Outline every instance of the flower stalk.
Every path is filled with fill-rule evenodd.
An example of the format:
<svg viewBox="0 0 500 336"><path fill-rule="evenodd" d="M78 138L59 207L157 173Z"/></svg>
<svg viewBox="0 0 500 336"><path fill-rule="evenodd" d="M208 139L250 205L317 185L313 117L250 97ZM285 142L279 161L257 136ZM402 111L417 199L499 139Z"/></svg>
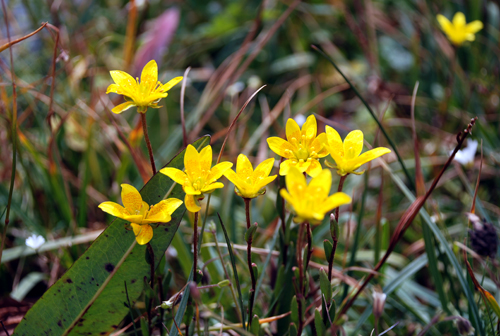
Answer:
<svg viewBox="0 0 500 336"><path fill-rule="evenodd" d="M196 273L197 261L198 253L197 249L198 243L198 224L199 212L195 212L194 215L193 235L193 276L196 277Z"/></svg>
<svg viewBox="0 0 500 336"><path fill-rule="evenodd" d="M333 247L330 255L328 258L328 278L331 283L332 277L332 273L333 267L334 257L338 243L338 227L339 211L340 207L335 208L335 215L331 214L330 219L330 224L331 228L330 230L333 242ZM338 192L342 192L344 183L346 178L348 175L341 176L338 188Z"/></svg>
<svg viewBox="0 0 500 336"><path fill-rule="evenodd" d="M244 198L245 208L246 220L247 232L249 233L246 238L247 242L247 258L248 268L250 273L251 279L251 287L250 291L248 311L249 311L248 320L248 326L250 326L252 322L253 316L253 308L255 297L256 284L256 280L254 272L252 265L251 254L251 249L253 238L253 232L251 232L250 209L250 204L251 198Z"/></svg>
<svg viewBox="0 0 500 336"><path fill-rule="evenodd" d="M140 113L141 117L141 121L142 123L144 136L148 151L152 169L154 176L156 173L156 168L153 153L151 144L148 133L146 121L146 117L145 113Z"/></svg>

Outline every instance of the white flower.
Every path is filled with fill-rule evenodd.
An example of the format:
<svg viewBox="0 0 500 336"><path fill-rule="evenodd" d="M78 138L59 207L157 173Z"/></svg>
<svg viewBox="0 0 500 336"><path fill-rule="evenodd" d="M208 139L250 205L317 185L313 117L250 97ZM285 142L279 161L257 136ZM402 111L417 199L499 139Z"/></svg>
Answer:
<svg viewBox="0 0 500 336"><path fill-rule="evenodd" d="M454 160L465 166L468 166L473 164L478 145L478 141L474 140L469 140L467 146L457 152L454 158Z"/></svg>
<svg viewBox="0 0 500 336"><path fill-rule="evenodd" d="M30 247L36 250L40 248L45 242L45 241L44 237L39 235L34 234L27 238L25 242L26 246Z"/></svg>
<svg viewBox="0 0 500 336"><path fill-rule="evenodd" d="M306 117L304 115L300 114L298 115L296 115L294 119L297 123L300 126L298 127L302 127L302 126L305 122L306 121Z"/></svg>

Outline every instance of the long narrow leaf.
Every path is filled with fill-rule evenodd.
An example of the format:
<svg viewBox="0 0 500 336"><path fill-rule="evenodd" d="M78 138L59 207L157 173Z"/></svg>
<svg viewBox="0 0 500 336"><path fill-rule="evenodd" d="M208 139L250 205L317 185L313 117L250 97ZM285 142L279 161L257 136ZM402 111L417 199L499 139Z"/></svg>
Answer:
<svg viewBox="0 0 500 336"><path fill-rule="evenodd" d="M132 305L138 300L143 290L144 277L149 279L151 267L145 259L146 245L137 245L133 232L125 229L125 221L116 218L61 278L42 297L28 312L16 329L17 335L78 335L89 334L96 335L109 333L117 326L128 312L128 308L124 304L127 300L124 288L124 281L126 281L129 297ZM154 204L167 197L184 198L182 188L164 174L156 174L144 187L140 192L144 201L149 204ZM157 266L174 235L186 209L182 205L172 216L171 222L154 228L154 238L150 243L155 255L155 267ZM183 168L184 150L167 165L178 168ZM203 137L194 143L195 148L201 149L209 143L209 137Z"/></svg>

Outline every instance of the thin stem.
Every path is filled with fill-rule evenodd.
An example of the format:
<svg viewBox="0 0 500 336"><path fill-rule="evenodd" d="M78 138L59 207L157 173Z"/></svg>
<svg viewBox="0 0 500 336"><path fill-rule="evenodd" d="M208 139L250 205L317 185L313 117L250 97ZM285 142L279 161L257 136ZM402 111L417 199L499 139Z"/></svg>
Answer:
<svg viewBox="0 0 500 336"><path fill-rule="evenodd" d="M332 251L328 259L328 276L330 283L332 279L332 274L334 259L334 255L335 255L338 243L338 233L334 235L332 235L333 245ZM344 176L341 176L338 187L338 192L342 192L344 183L346 178L347 178L348 174ZM335 217L334 219L338 224L340 206L335 209Z"/></svg>
<svg viewBox="0 0 500 336"><path fill-rule="evenodd" d="M184 112L184 104L185 90L187 81L187 77L191 68L192 67L188 67L185 71L184 73L183 80L181 88L180 113L181 111L181 122L183 137L183 146L187 148L188 142L188 141L185 123Z"/></svg>
<svg viewBox="0 0 500 336"><path fill-rule="evenodd" d="M223 268L224 273L226 277L226 279L230 279L230 277L225 264L223 260L222 254L218 243L217 236L215 231L212 231L212 235L213 234L217 252ZM238 305L232 282L231 281L229 285L235 306L237 307ZM237 314L238 318L243 323L241 314Z"/></svg>
<svg viewBox="0 0 500 336"><path fill-rule="evenodd" d="M13 91L12 94L13 102L11 124L12 153L12 166L9 191L7 203L4 229L0 246L0 262L1 264L2 253L3 251L7 233L7 228L9 223L11 206L16 172L17 152L17 94L16 87L14 70L14 66L12 48L9 48L10 57L11 73L12 87ZM4 15L5 21L7 38L9 44L11 41L9 28L8 15L4 0L2 0L2 7Z"/></svg>
<svg viewBox="0 0 500 336"><path fill-rule="evenodd" d="M150 159L152 170L154 176L156 173L156 169L152 148L147 130L146 117L145 113L141 113L140 112L143 129L144 136L146 143Z"/></svg>
<svg viewBox="0 0 500 336"><path fill-rule="evenodd" d="M304 298L305 289L304 272L302 253L302 244L304 233L304 229L307 222L305 223L299 224L299 229L297 243L297 262L299 270L298 292L296 296L298 305L299 315L298 335L301 335L302 333L304 322L302 319L304 306L302 308L302 298Z"/></svg>
<svg viewBox="0 0 500 336"><path fill-rule="evenodd" d="M307 272L308 266L311 259L312 254L313 250L312 245L312 231L309 222L307 222L305 223L306 227L306 237L308 242L308 246L307 257L305 267L305 272Z"/></svg>
<svg viewBox="0 0 500 336"><path fill-rule="evenodd" d="M251 256L252 236L253 235L249 235L247 242L247 261L250 274L252 286L250 290L249 302L249 306L248 308L249 312L248 319L248 328L251 325L253 317L253 307L255 298L256 282L255 275L253 271ZM251 228L250 211L250 203L251 199L248 198L244 198L246 218L246 222L247 230Z"/></svg>
<svg viewBox="0 0 500 336"><path fill-rule="evenodd" d="M193 240L193 276L195 280L196 278L197 257L198 255L198 224L199 212L195 212L194 215Z"/></svg>
<svg viewBox="0 0 500 336"><path fill-rule="evenodd" d="M349 174L348 174L344 176L341 176L338 187L338 190L336 191L341 192L343 189L343 187L345 180ZM335 219L338 223L339 217L339 208L338 206L335 210Z"/></svg>

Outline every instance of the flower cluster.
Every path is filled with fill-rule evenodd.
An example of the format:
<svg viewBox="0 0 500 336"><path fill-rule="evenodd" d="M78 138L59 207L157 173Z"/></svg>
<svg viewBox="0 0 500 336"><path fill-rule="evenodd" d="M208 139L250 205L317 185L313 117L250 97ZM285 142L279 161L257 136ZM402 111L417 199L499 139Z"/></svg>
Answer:
<svg viewBox="0 0 500 336"><path fill-rule="evenodd" d="M335 168L338 174L343 177L349 174L363 174L359 169L363 164L390 152L387 148L379 147L361 154L363 146L363 134L360 130L351 131L343 141L337 131L330 126L326 126L325 132L318 134L316 118L311 114L300 128L294 119L289 119L286 124L286 140L278 137L271 137L267 139L270 150L283 157L278 173L285 177L287 190L280 190L280 194L288 203L295 215L294 221L316 224L322 221L326 213L340 206L351 202L351 198L341 191L329 196L332 183L332 175L328 169L323 169L320 160L330 155L335 163L324 162L329 168ZM248 157L242 154L238 156L235 171L231 170L232 162L222 162L212 166L212 149L209 145L199 152L191 145L187 145L184 157L184 171L171 167L162 168L160 172L182 186L185 195L184 204L189 212L198 213L201 209L200 201L208 194L225 186L218 180L224 175L234 184L236 194L248 201L265 193L267 185L276 179L276 175L270 176L275 160L271 158L264 160L254 169ZM143 201L139 192L130 185L122 184L122 198L123 206L112 202L105 202L99 205L103 211L130 222L139 244L147 244L153 237L152 223L165 223L170 221L172 213L182 204L180 200L173 198L162 201L151 207ZM124 95L128 101L115 107L112 112L119 113L136 105L139 113L145 113L148 107L157 108L159 100L167 96L167 91L183 79L178 76L163 86L158 80L158 70L156 62L152 60L143 68L140 81L121 71L111 71L111 75L115 83L108 87L107 93L112 92ZM306 175L313 177L308 185ZM152 164L154 162L150 151Z"/></svg>

